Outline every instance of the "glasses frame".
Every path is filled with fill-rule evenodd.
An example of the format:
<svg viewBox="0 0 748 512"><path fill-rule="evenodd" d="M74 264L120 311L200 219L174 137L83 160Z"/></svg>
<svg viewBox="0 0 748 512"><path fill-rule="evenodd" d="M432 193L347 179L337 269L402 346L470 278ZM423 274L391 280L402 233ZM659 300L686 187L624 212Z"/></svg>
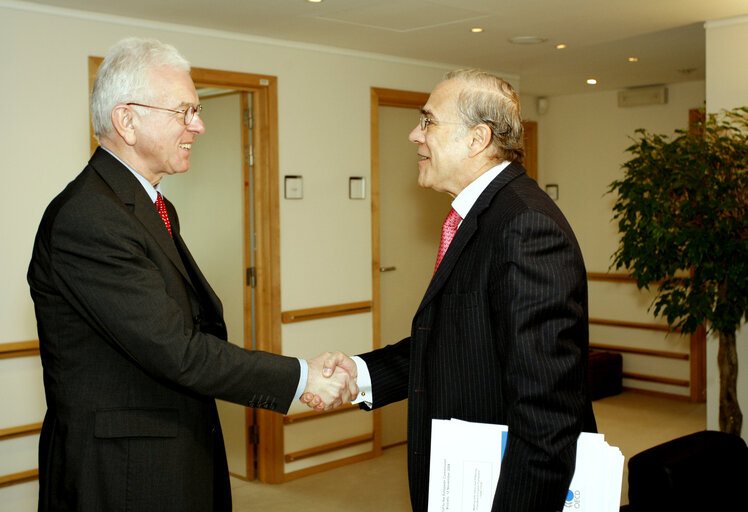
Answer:
<svg viewBox="0 0 748 512"><path fill-rule="evenodd" d="M460 125L467 126L467 124L463 122L453 122L441 121L423 114L419 115L419 126L422 131L426 131L429 126L436 124L447 124Z"/></svg>
<svg viewBox="0 0 748 512"><path fill-rule="evenodd" d="M154 109L176 113L185 115L183 120L186 127L188 125L194 120L195 115L199 116L203 108L201 104L194 106L191 105L185 109L180 110L137 103L133 102L130 102L125 105L132 106L136 106Z"/></svg>

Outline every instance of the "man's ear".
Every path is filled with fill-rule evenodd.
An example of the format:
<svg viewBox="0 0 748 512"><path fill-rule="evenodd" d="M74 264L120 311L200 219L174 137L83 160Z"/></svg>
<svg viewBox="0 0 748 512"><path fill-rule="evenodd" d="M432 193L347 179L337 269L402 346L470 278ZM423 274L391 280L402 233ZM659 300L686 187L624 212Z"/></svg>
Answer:
<svg viewBox="0 0 748 512"><path fill-rule="evenodd" d="M490 145L492 133L487 124L480 124L470 129L472 132L472 137L470 143L470 157L473 157L481 153Z"/></svg>
<svg viewBox="0 0 748 512"><path fill-rule="evenodd" d="M112 109L111 117L112 125L117 133L127 145L132 146L136 143L136 136L135 129L137 124L137 120L135 114L131 108L123 104L119 104Z"/></svg>

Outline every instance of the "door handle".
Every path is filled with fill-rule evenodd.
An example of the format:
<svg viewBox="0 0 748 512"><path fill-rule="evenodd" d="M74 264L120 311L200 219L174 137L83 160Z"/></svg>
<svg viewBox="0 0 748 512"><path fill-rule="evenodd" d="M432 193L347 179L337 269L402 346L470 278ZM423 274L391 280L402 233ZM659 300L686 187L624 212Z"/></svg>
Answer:
<svg viewBox="0 0 748 512"><path fill-rule="evenodd" d="M379 269L380 273L395 271L397 267L393 266L388 266L390 267L380 267Z"/></svg>

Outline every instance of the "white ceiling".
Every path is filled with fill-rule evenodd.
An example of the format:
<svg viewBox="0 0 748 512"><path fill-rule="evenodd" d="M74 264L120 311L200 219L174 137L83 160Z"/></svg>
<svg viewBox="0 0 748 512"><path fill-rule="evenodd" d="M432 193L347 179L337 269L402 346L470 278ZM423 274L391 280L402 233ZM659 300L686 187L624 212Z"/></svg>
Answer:
<svg viewBox="0 0 748 512"><path fill-rule="evenodd" d="M35 3L286 40L441 63L454 67L475 67L519 75L522 93L550 96L590 91L585 79L593 77L598 79L597 91L704 79L705 73L705 50L704 21L748 14L748 0L326 0L322 3L309 3L305 0L98 0L31 0ZM513 36L539 36L548 40L539 45L517 45L507 41ZM474 34L469 30L476 26L484 28L484 33ZM567 50L555 50L557 43L568 44ZM638 57L638 63L628 63L628 57Z"/></svg>

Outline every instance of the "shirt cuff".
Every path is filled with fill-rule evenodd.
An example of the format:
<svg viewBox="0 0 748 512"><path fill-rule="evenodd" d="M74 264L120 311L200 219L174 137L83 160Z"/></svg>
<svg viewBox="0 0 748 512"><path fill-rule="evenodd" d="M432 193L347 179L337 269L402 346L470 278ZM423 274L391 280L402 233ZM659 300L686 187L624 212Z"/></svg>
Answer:
<svg viewBox="0 0 748 512"><path fill-rule="evenodd" d="M371 409L373 402L372 386L371 379L367 364L358 356L351 356L351 359L356 363L357 369L357 384L359 389L359 393L356 398L351 403L356 404L364 402Z"/></svg>
<svg viewBox="0 0 748 512"><path fill-rule="evenodd" d="M308 364L306 360L298 358L300 366L300 374L299 381L297 387L296 393L294 396L293 401L299 400L306 387L308 376Z"/></svg>

